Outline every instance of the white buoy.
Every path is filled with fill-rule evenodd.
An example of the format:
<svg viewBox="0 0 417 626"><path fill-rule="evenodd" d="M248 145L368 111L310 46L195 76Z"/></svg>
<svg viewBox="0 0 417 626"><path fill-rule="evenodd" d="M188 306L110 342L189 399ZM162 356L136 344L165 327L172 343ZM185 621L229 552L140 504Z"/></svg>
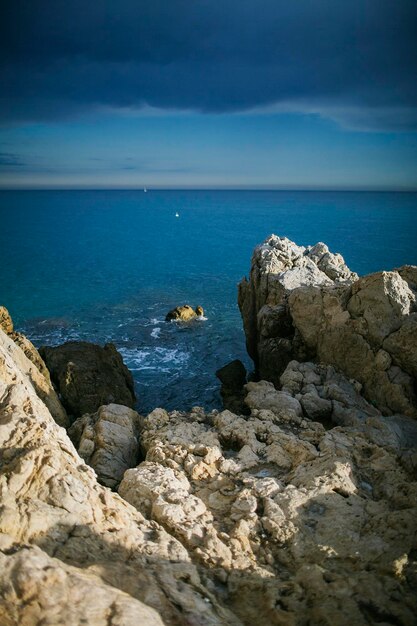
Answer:
<svg viewBox="0 0 417 626"><path fill-rule="evenodd" d="M178 218L179 218L179 214L180 213L176 212L175 217Z"/></svg>

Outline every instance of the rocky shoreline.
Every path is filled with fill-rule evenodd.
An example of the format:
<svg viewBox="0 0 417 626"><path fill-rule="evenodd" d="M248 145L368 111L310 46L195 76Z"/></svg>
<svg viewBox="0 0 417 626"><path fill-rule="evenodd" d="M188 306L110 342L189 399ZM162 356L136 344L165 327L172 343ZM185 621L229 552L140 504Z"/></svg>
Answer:
<svg viewBox="0 0 417 626"><path fill-rule="evenodd" d="M307 249L274 234L254 250L250 276L239 284L239 300L249 353L255 363L255 375L249 383L238 363L218 371L226 410L207 412L197 406L187 413L157 408L145 417L136 413L130 374L114 346L70 345L37 351L27 338L15 332L7 310L0 307L0 624L5 626L152 625L182 626L247 625L415 625L417 601L417 267L408 266L359 278L322 243Z"/></svg>

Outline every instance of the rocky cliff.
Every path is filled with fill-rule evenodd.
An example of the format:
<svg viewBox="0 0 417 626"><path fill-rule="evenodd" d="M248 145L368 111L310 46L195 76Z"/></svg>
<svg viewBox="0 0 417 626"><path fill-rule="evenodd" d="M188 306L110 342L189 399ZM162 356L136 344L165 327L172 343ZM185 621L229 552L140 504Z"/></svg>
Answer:
<svg viewBox="0 0 417 626"><path fill-rule="evenodd" d="M310 248L300 247L287 239L272 235L254 251L249 280L244 279L239 286L239 302L246 334L248 351L254 362L258 377L270 381L279 386L279 379L287 364L293 359L300 361L314 360L335 366L362 385L364 396L386 415L397 412L417 417L417 267L407 266L388 272L379 272L360 278L349 270L340 255L331 253L322 242Z"/></svg>
<svg viewBox="0 0 417 626"><path fill-rule="evenodd" d="M255 251L251 279L240 286L240 300L250 350L260 372L270 373L269 379L245 384L246 415L195 408L189 413L156 409L145 417L117 403L92 409L74 422L67 432L56 423L24 350L12 340L8 319L0 318L8 334L0 330L0 624L6 626L149 626L325 626L414 625L417 606L417 427L414 417L415 267L359 278L348 270L340 256L330 254L321 244L307 250L274 236ZM355 351L366 343L366 363ZM373 390L369 376L377 376L381 389Z"/></svg>

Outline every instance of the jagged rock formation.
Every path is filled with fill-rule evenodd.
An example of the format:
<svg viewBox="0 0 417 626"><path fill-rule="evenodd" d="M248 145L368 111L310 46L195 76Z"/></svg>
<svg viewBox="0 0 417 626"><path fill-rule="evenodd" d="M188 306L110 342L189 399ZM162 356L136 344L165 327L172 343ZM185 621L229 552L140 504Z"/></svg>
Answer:
<svg viewBox="0 0 417 626"><path fill-rule="evenodd" d="M25 372L29 377L38 395L45 403L57 423L62 426L67 427L69 424L69 420L65 410L60 401L52 385L48 369L34 345L22 334L14 331L12 319L5 307L0 306L0 328L9 338L13 343L7 341L7 348L13 359ZM4 336L2 333L2 341L4 341Z"/></svg>
<svg viewBox="0 0 417 626"><path fill-rule="evenodd" d="M414 625L417 610L417 423L415 419L416 311L417 269L410 266L357 279L338 255L331 255L323 244L305 249L273 236L255 251L251 279L241 284L239 298L250 350L260 372L270 373L270 380L245 384L248 417L228 411L207 413L197 406L189 413L156 409L145 418L118 403L103 406L106 383L113 401L115 375L104 378L95 346L83 354L69 347L51 349L52 374L77 412L88 412L69 428L79 453L48 411L47 379L12 339L13 329L4 311L0 310L0 344L0 620L1 626L129 626L139 624L154 626L341 626ZM129 390L116 350L110 347L107 356ZM119 490L118 494L98 483L95 471L102 482ZM143 461L133 468L140 445Z"/></svg>
<svg viewBox="0 0 417 626"><path fill-rule="evenodd" d="M342 256L330 254L325 244L318 244L312 248L302 248L287 239L272 236L254 250L250 280L243 279L239 287L239 302L245 329L249 354L253 358L259 377L271 381L278 387L280 376L289 362L294 359L300 361L313 360L334 365L363 385L363 394L386 415L398 412L417 417L416 381L417 377L417 267L408 266L389 272L379 272L359 279L345 266Z"/></svg>
<svg viewBox="0 0 417 626"><path fill-rule="evenodd" d="M30 363L21 351L21 359L17 360L13 342L0 329L0 446L2 450L0 472L0 622L4 626L41 625L98 625L163 624L171 626L222 626L226 624L237 626L241 623L202 581L185 548L159 525L149 521L116 494L98 484L94 473L78 455L65 431L54 422L46 406L37 395L28 373Z"/></svg>
<svg viewBox="0 0 417 626"><path fill-rule="evenodd" d="M175 308L168 312L166 316L166 321L189 321L198 317L204 316L204 311L202 306L197 306L195 310L189 305L186 304Z"/></svg>
<svg viewBox="0 0 417 626"><path fill-rule="evenodd" d="M359 431L366 433L366 437L373 443L393 451L412 474L417 471L417 420L399 415L383 416L378 409L366 401L361 394L362 387L357 381L349 380L333 367L306 362L291 361L280 378L281 389L277 390L269 381L252 382L247 384L245 401L254 415L263 410L271 411L281 418L295 424L302 424L305 419L316 420L330 428L336 425L354 428Z"/></svg>
<svg viewBox="0 0 417 626"><path fill-rule="evenodd" d="M0 623L10 626L25 624L97 624L128 625L138 623L184 626L247 625L276 626L305 623L343 626L388 623L412 626L417 608L415 593L416 575L417 485L411 464L402 457L401 437L382 447L369 433L369 424L329 429L301 415L302 403L291 395L311 384L320 389L322 378L318 369L291 365L284 377L288 406L278 402L277 409L252 409L252 416L246 419L227 412L207 414L196 408L189 414L156 410L142 420L141 441L147 460L126 473L118 491L136 508L97 482L93 471L79 457L64 430L55 424L20 361L14 361L13 342L0 331L0 432L2 452L0 471Z"/></svg>
<svg viewBox="0 0 417 626"><path fill-rule="evenodd" d="M73 341L54 347L40 347L40 352L50 372L52 381L59 392L62 402L68 413L73 419L88 413L94 413L103 405L114 403L123 405L133 408L135 403L134 385L132 376L114 345L110 343L102 347L93 343Z"/></svg>
<svg viewBox="0 0 417 626"><path fill-rule="evenodd" d="M216 377L222 382L220 391L224 408L238 414L249 414L250 411L245 403L245 392L244 388L247 378L247 373L243 364L240 360L236 359L216 371Z"/></svg>
<svg viewBox="0 0 417 626"><path fill-rule="evenodd" d="M113 488L119 484L126 470L135 466L139 461L139 414L123 405L111 404L102 407L94 414L87 414L76 420L69 429L68 433L78 452L85 462L94 469L100 482L109 487Z"/></svg>
<svg viewBox="0 0 417 626"><path fill-rule="evenodd" d="M144 419L141 442L146 452L146 461L125 473L118 492L149 519L156 521L181 542L233 611L246 624L276 625L297 624L360 625L381 623L413 624L417 601L413 589L416 582L415 540L417 504L417 484L408 464L401 461L402 439L392 436L388 448L375 442L372 423L361 423L360 427L338 427L326 431L322 424L306 419L289 394L288 407L279 401L273 409L254 409L249 419L227 412L207 414L197 408L188 414L157 409Z"/></svg>

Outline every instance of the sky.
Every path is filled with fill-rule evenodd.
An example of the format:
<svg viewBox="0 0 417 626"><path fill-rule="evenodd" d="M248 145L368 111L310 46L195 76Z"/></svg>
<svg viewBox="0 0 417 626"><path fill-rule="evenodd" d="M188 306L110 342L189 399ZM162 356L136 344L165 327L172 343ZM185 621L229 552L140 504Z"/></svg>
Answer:
<svg viewBox="0 0 417 626"><path fill-rule="evenodd" d="M0 188L118 188L145 187L188 188L383 189L417 190L417 3L413 0L156 0L35 0L14 0L3 5L0 27Z"/></svg>

